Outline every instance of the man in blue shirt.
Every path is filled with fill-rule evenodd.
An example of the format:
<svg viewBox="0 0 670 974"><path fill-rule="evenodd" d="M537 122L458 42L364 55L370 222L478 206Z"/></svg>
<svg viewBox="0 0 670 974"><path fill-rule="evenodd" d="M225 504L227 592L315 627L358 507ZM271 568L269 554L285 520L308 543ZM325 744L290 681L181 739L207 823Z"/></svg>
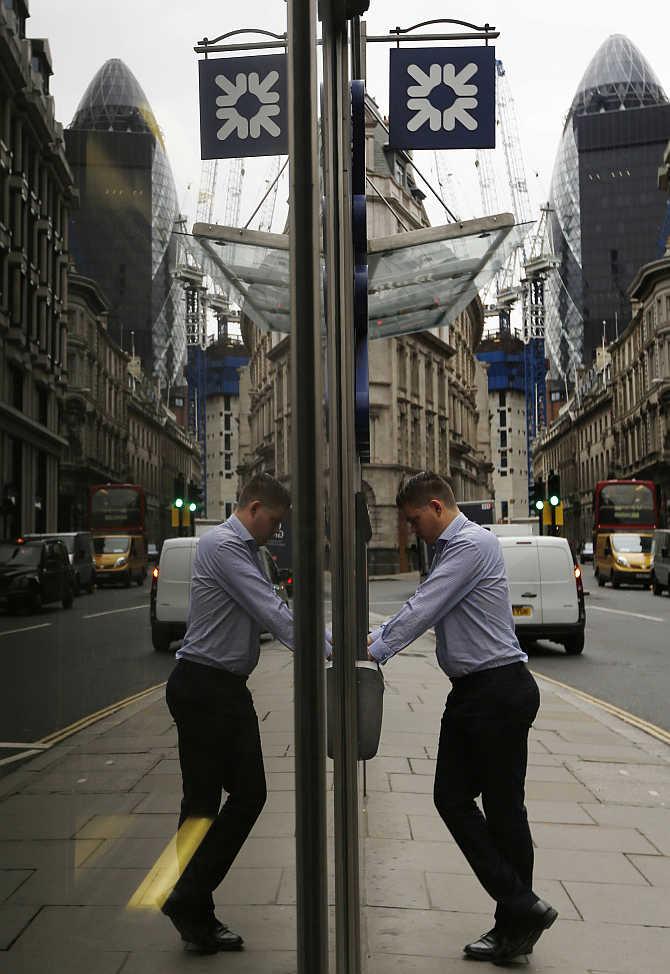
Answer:
<svg viewBox="0 0 670 974"><path fill-rule="evenodd" d="M257 716L246 681L258 662L260 632L270 631L287 646L293 649L293 621L291 611L277 595L262 569L258 549L275 534L290 508L290 495L278 481L266 474L258 474L243 488L235 514L201 538L195 555L187 631L166 688L167 704L177 726L183 789L177 845L181 876L162 907L189 946L201 952L242 949L243 939L215 918L212 894L227 873L266 802L266 785ZM203 821L209 826L203 840L193 853L190 825ZM219 811L223 790L229 795ZM326 641L326 656L332 650Z"/></svg>
<svg viewBox="0 0 670 974"><path fill-rule="evenodd" d="M450 485L435 473L423 472L407 480L396 497L397 505L418 537L436 548L429 575L398 613L369 635L369 658L384 663L432 626L435 630L438 665L453 682L442 718L433 797L439 813L483 886L496 903L494 928L463 949L468 957L502 963L531 952L541 933L555 921L558 912L532 892L533 846L524 803L528 732L539 708L539 690L526 666L527 658L516 638L502 551L495 535L468 520L458 509ZM481 795L483 815L474 801Z"/></svg>

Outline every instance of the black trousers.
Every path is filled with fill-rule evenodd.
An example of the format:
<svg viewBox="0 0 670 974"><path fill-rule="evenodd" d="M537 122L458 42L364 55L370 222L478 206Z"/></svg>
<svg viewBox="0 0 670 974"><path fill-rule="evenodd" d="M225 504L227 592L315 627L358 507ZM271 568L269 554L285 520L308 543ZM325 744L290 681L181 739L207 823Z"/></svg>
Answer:
<svg viewBox="0 0 670 974"><path fill-rule="evenodd" d="M452 835L484 888L496 902L496 924L511 924L538 900L532 889L534 854L524 801L528 733L539 707L539 692L535 681L524 663L515 663L471 674L456 681L447 699L441 726L434 790L435 805ZM474 801L481 795L484 815Z"/></svg>
<svg viewBox="0 0 670 974"><path fill-rule="evenodd" d="M172 895L197 916L212 915L214 909L212 893L225 877L266 802L266 785L258 722L251 695L246 685L246 678L209 666L179 659L167 683L166 698L168 707L177 727L179 752L183 788L177 845L180 874ZM181 827L190 818L211 818L213 822L200 845L189 860L192 851ZM223 789L229 796L220 809Z"/></svg>

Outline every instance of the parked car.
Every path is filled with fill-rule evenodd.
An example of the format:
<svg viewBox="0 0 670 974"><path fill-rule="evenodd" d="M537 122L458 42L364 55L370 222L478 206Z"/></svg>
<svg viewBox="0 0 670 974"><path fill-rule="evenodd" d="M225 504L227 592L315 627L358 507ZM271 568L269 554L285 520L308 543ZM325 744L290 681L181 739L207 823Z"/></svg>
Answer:
<svg viewBox="0 0 670 974"><path fill-rule="evenodd" d="M581 653L584 647L585 607L581 569L574 562L567 539L541 536L500 537L507 575L516 633L522 644L538 639L546 639L564 644L567 654L573 655Z"/></svg>
<svg viewBox="0 0 670 974"><path fill-rule="evenodd" d="M580 552L579 559L582 564L587 563L594 563L594 549L593 542L585 542L582 547Z"/></svg>
<svg viewBox="0 0 670 974"><path fill-rule="evenodd" d="M0 543L0 606L4 606L11 613L21 610L32 613L37 613L44 604L59 602L67 609L72 607L74 596L74 574L65 545L58 539L37 539L28 541Z"/></svg>
<svg viewBox="0 0 670 974"><path fill-rule="evenodd" d="M186 632L191 591L193 562L200 538L194 537L166 539L162 547L159 565L153 569L150 597L150 616L153 648L160 652L168 651L172 642L183 638ZM276 593L288 604L288 596L275 564L268 550L262 546L259 551L266 575L273 584Z"/></svg>
<svg viewBox="0 0 670 974"><path fill-rule="evenodd" d="M654 595L661 595L664 589L670 590L670 530L655 530L652 545L652 587Z"/></svg>
<svg viewBox="0 0 670 974"><path fill-rule="evenodd" d="M141 586L147 575L147 555L145 541L143 535L107 535L93 537L96 567L96 577L99 586L111 582L119 582L127 588L134 581Z"/></svg>
<svg viewBox="0 0 670 974"><path fill-rule="evenodd" d="M94 591L96 579L95 563L93 549L93 540L90 532L63 532L50 534L31 534L25 535L25 540L44 539L60 539L66 547L71 565L73 569L75 586L75 594L79 594L83 589L90 594Z"/></svg>
<svg viewBox="0 0 670 974"><path fill-rule="evenodd" d="M644 588L648 588L651 582L651 554L653 535L649 533L621 532L598 535L595 557L595 575L599 586L603 587L608 580L617 589L622 583L627 584L640 585Z"/></svg>

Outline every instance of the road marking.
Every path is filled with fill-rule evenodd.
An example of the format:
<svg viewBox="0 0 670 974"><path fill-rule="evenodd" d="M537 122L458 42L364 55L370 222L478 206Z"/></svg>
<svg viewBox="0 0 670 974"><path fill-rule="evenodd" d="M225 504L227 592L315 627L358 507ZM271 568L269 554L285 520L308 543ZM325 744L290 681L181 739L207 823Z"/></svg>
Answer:
<svg viewBox="0 0 670 974"><path fill-rule="evenodd" d="M155 691L165 687L166 683L162 682L107 706L92 714L86 716L58 731L53 732L36 742L34 746L47 745L52 746L76 732L85 728L99 720L147 696Z"/></svg>
<svg viewBox="0 0 670 974"><path fill-rule="evenodd" d="M117 609L113 610L109 610L92 614L84 615L82 619L91 619L118 613L134 611L141 609L145 609L149 607L149 602L140 605Z"/></svg>
<svg viewBox="0 0 670 974"><path fill-rule="evenodd" d="M535 676L553 685L566 689L578 697L606 711L665 743L670 745L670 732L627 711L592 695L573 686L562 682L537 671L533 671Z"/></svg>
<svg viewBox="0 0 670 974"><path fill-rule="evenodd" d="M3 636L40 629L52 626L54 623L46 623L42 624L36 625L5 631L0 632L0 636Z"/></svg>
<svg viewBox="0 0 670 974"><path fill-rule="evenodd" d="M33 743L35 742L0 742L0 749L24 749L29 748L33 749L36 748L43 749L48 747L48 745Z"/></svg>
<svg viewBox="0 0 670 974"><path fill-rule="evenodd" d="M660 623L667 622L668 620L661 618L623 610L619 610L603 607L593 605L589 605L589 611L601 611L629 616Z"/></svg>

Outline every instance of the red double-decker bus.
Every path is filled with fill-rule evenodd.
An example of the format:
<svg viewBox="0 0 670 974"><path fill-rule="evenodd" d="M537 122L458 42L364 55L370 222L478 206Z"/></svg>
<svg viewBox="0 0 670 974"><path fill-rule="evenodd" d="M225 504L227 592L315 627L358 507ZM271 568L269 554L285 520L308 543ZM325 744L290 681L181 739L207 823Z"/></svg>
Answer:
<svg viewBox="0 0 670 974"><path fill-rule="evenodd" d="M137 484L109 484L94 485L89 488L89 530L95 534L112 534L145 535L146 505L144 488Z"/></svg>
<svg viewBox="0 0 670 974"><path fill-rule="evenodd" d="M624 479L615 479L597 482L594 495L594 540L599 533L620 532L653 531L658 525L658 501L656 487L653 481Z"/></svg>

